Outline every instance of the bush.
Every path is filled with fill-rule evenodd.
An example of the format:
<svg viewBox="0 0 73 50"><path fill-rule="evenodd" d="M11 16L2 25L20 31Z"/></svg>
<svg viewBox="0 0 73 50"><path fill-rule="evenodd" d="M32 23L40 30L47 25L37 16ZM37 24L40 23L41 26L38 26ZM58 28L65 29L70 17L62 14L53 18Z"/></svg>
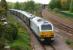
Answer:
<svg viewBox="0 0 73 50"><path fill-rule="evenodd" d="M65 41L68 45L72 45L73 43L73 41L72 40L66 39L66 41Z"/></svg>
<svg viewBox="0 0 73 50"><path fill-rule="evenodd" d="M17 35L18 31L15 25L11 24L10 24L6 27L5 31L6 35L5 33L5 38L10 41L12 41L16 39L17 37Z"/></svg>
<svg viewBox="0 0 73 50"><path fill-rule="evenodd" d="M53 11L58 12L61 10L57 8L54 8Z"/></svg>
<svg viewBox="0 0 73 50"><path fill-rule="evenodd" d="M12 41L16 39L18 35L17 36L18 31L15 25L12 24L4 25L1 24L0 27L0 38L2 38L2 37L8 41Z"/></svg>

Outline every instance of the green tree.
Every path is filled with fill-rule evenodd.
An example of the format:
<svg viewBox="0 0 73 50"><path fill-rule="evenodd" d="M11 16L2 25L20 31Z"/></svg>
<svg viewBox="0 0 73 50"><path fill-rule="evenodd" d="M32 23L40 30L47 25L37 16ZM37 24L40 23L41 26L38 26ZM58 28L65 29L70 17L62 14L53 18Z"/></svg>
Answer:
<svg viewBox="0 0 73 50"><path fill-rule="evenodd" d="M33 13L35 9L35 5L34 1L27 1L29 2L25 2L24 5L24 10L28 11L29 12Z"/></svg>
<svg viewBox="0 0 73 50"><path fill-rule="evenodd" d="M35 4L35 11L36 11L40 10L41 6L40 4Z"/></svg>
<svg viewBox="0 0 73 50"><path fill-rule="evenodd" d="M4 10L4 11L3 15L6 16L7 16L8 7L7 4L6 0L1 0L1 5L0 5Z"/></svg>
<svg viewBox="0 0 73 50"><path fill-rule="evenodd" d="M61 0L51 0L50 4L47 6L50 7L51 9L58 8L60 9L61 8L60 1Z"/></svg>
<svg viewBox="0 0 73 50"><path fill-rule="evenodd" d="M19 2L16 2L14 8L16 9L20 9L21 7Z"/></svg>
<svg viewBox="0 0 73 50"><path fill-rule="evenodd" d="M60 3L61 1L61 6L63 10L69 10L70 6L71 0L61 0Z"/></svg>
<svg viewBox="0 0 73 50"><path fill-rule="evenodd" d="M0 6L0 18L3 14L4 16L5 11L4 13L5 9Z"/></svg>
<svg viewBox="0 0 73 50"><path fill-rule="evenodd" d="M13 9L14 7L14 3L8 2L7 1L8 7L9 9Z"/></svg>
<svg viewBox="0 0 73 50"><path fill-rule="evenodd" d="M70 8L70 12L73 12L73 0L71 0Z"/></svg>

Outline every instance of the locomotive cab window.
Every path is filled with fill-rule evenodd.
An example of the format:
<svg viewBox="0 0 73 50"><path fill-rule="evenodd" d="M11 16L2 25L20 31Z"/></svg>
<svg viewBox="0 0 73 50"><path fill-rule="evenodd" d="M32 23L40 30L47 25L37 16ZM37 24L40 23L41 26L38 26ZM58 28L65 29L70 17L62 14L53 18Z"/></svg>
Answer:
<svg viewBox="0 0 73 50"><path fill-rule="evenodd" d="M52 30L52 26L50 25L42 25L41 28L41 30Z"/></svg>

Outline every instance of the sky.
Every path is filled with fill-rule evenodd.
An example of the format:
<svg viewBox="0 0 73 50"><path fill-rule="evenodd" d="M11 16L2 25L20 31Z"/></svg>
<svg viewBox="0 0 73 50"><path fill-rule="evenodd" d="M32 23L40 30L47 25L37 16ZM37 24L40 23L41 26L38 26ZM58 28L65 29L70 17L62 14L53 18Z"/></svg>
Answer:
<svg viewBox="0 0 73 50"><path fill-rule="evenodd" d="M35 1L36 3L47 4L52 0L32 0ZM12 2L18 2L16 1L21 2L31 1L29 0L7 0L5 1Z"/></svg>

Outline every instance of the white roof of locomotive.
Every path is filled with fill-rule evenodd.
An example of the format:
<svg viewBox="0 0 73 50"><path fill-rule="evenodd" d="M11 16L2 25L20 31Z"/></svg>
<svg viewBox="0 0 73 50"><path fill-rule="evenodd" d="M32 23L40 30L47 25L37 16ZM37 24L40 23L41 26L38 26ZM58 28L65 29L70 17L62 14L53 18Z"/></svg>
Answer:
<svg viewBox="0 0 73 50"><path fill-rule="evenodd" d="M39 17L36 17L31 20L38 26L40 26L44 24L46 25L47 24L52 24L52 23Z"/></svg>

